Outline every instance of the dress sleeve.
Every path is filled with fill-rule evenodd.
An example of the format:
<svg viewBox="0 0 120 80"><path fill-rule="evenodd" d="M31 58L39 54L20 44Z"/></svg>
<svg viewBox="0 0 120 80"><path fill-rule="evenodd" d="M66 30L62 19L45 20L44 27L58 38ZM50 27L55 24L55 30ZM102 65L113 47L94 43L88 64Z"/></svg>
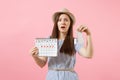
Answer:
<svg viewBox="0 0 120 80"><path fill-rule="evenodd" d="M77 38L75 38L74 41L75 51L78 52L79 52L80 48L84 47L84 43L79 43Z"/></svg>

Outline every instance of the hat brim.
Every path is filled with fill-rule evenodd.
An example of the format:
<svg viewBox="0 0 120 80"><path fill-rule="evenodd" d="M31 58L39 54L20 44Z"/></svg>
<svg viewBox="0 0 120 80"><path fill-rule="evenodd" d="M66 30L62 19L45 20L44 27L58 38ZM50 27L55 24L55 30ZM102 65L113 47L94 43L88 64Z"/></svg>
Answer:
<svg viewBox="0 0 120 80"><path fill-rule="evenodd" d="M60 14L65 14L69 15L70 19L71 18L73 22L74 25L75 23L75 17L72 13L68 12L55 12L52 17L54 23L56 19L56 17Z"/></svg>

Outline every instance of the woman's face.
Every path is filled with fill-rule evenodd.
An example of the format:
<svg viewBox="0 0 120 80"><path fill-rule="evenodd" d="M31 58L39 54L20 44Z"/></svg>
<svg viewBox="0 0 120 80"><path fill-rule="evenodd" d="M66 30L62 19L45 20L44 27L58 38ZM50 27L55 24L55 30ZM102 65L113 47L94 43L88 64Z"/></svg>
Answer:
<svg viewBox="0 0 120 80"><path fill-rule="evenodd" d="M70 26L70 20L69 16L65 14L61 14L59 17L57 24L58 28L58 30L62 33L67 33L68 30Z"/></svg>

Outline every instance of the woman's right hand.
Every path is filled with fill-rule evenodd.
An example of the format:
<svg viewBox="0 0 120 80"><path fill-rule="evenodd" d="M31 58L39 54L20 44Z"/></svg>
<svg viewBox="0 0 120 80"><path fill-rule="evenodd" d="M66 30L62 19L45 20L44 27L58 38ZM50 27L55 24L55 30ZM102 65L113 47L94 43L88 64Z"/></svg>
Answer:
<svg viewBox="0 0 120 80"><path fill-rule="evenodd" d="M39 50L37 47L33 47L30 52L35 61L41 68L44 67L47 61L47 57L43 57L42 55L42 57L38 56Z"/></svg>
<svg viewBox="0 0 120 80"><path fill-rule="evenodd" d="M33 47L30 52L33 57L38 57L39 49L37 47Z"/></svg>

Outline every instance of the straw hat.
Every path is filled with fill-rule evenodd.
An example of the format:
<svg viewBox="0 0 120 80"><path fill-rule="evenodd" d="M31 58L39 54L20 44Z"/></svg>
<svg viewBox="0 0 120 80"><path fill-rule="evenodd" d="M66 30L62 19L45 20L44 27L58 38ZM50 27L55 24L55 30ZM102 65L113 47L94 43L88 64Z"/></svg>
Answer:
<svg viewBox="0 0 120 80"><path fill-rule="evenodd" d="M73 21L73 24L75 24L75 17L71 12L70 13L68 9L64 8L63 9L59 11L54 13L52 17L54 23L55 21L55 20L58 15L58 14L63 13L64 13L70 16Z"/></svg>

